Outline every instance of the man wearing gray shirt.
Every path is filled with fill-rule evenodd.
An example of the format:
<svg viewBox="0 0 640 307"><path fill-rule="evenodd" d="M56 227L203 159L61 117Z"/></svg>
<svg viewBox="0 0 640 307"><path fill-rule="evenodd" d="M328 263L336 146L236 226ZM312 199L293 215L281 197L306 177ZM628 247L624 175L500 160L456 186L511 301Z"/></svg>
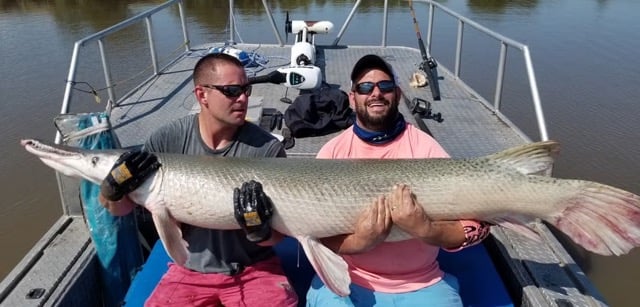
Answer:
<svg viewBox="0 0 640 307"><path fill-rule="evenodd" d="M212 230L182 223L181 227L183 238L188 244L189 258L183 267L172 262L144 306L262 306L297 306L297 296L289 283L271 246L281 240L283 236L275 231L247 240L248 233L243 230ZM146 152L158 152L227 157L286 157L284 147L276 138L257 126L245 120L251 88L242 65L236 58L223 54L210 54L199 60L194 69L194 93L201 109L199 113L185 117L164 126L151 135L144 145L144 152L133 153L117 162L114 168L127 166L135 179L142 180L156 157ZM131 212L135 204L126 197L127 193L135 189L137 185L114 181L109 175L105 180L101 194L104 206L113 214L122 215ZM135 163L140 163L138 170Z"/></svg>

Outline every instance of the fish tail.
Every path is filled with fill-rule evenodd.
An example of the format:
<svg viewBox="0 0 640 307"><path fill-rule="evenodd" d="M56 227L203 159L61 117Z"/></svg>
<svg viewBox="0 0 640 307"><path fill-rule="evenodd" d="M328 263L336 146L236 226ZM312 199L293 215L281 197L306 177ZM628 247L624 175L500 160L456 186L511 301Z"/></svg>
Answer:
<svg viewBox="0 0 640 307"><path fill-rule="evenodd" d="M558 214L546 220L569 236L577 243L592 252L603 255L620 255L628 253L631 249L640 245L640 196L611 186L588 181L570 180L571 184L577 185L578 191L574 196L564 202L567 206Z"/></svg>

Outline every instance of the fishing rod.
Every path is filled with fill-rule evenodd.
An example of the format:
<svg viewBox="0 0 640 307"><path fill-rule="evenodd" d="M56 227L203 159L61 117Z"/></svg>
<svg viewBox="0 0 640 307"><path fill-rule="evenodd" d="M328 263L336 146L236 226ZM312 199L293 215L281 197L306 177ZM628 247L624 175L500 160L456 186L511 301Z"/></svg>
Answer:
<svg viewBox="0 0 640 307"><path fill-rule="evenodd" d="M426 48L422 39L418 24L411 0L409 0L408 3L413 20L413 22L418 41L418 43L423 61L421 63L419 67L427 76L428 81L432 94L434 100L440 100L440 92L438 79L437 64L434 58L430 56Z"/></svg>

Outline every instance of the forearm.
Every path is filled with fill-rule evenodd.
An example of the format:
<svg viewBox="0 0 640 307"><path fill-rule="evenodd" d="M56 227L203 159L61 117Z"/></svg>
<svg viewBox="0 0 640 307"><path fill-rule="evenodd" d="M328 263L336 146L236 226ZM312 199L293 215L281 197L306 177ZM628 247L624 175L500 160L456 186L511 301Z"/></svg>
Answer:
<svg viewBox="0 0 640 307"><path fill-rule="evenodd" d="M338 254L355 254L364 252L372 248L374 244L369 244L363 240L358 238L356 235L352 234L346 235L339 235L320 239L321 243L333 251Z"/></svg>
<svg viewBox="0 0 640 307"><path fill-rule="evenodd" d="M488 236L490 232L490 224L473 220L461 220L457 221L438 221L432 222L427 231L422 235L417 236L425 242L429 244L439 246L449 251L455 251L478 244Z"/></svg>
<svg viewBox="0 0 640 307"><path fill-rule="evenodd" d="M133 201L132 201L126 196L118 201L112 201L108 200L100 193L99 198L100 203L114 216L123 216L128 214L132 212L136 205Z"/></svg>
<svg viewBox="0 0 640 307"><path fill-rule="evenodd" d="M281 233L277 231L272 229L271 235L270 238L262 242L256 243L257 245L262 246L271 246L275 245L284 239L284 235Z"/></svg>
<svg viewBox="0 0 640 307"><path fill-rule="evenodd" d="M431 245L439 246L446 249L454 249L460 247L466 240L465 232L462 224L458 221L432 221L427 227L416 233L416 237Z"/></svg>
<svg viewBox="0 0 640 307"><path fill-rule="evenodd" d="M399 228L428 244L441 247L447 250L459 249L474 245L483 240L489 233L489 224L472 220L432 221L406 185L395 185L388 206L391 206L391 211L392 219Z"/></svg>

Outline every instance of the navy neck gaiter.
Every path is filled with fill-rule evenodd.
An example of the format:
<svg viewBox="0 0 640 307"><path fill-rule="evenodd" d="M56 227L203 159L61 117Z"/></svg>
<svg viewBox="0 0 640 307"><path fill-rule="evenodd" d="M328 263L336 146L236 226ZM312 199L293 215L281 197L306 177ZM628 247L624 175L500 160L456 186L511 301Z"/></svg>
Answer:
<svg viewBox="0 0 640 307"><path fill-rule="evenodd" d="M393 140L404 131L406 127L406 123L402 114L398 114L394 125L385 131L375 132L368 131L358 126L357 121L354 121L353 129L355 134L362 140L368 143L373 144L384 144L389 142Z"/></svg>

